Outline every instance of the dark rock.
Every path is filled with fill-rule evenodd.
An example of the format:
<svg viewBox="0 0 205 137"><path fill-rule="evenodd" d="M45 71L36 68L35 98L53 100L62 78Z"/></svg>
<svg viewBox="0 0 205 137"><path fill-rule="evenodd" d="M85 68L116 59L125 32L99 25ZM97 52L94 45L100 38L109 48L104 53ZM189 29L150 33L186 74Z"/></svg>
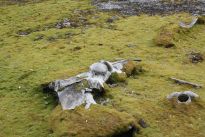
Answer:
<svg viewBox="0 0 205 137"><path fill-rule="evenodd" d="M127 131L121 132L123 133L118 133L118 134L111 136L114 137L134 137L134 134L139 132L139 128L135 127L137 126L131 125L129 127L128 125Z"/></svg>
<svg viewBox="0 0 205 137"><path fill-rule="evenodd" d="M37 41L43 39L44 35L40 34L41 35L37 35L34 39L34 41Z"/></svg>
<svg viewBox="0 0 205 137"><path fill-rule="evenodd" d="M56 24L56 28L61 29L68 27L72 26L71 25L70 21L68 19L64 19L64 20L59 22Z"/></svg>
<svg viewBox="0 0 205 137"><path fill-rule="evenodd" d="M30 34L32 32L28 31L24 30L26 31L19 31L16 33L20 36L25 36Z"/></svg>
<svg viewBox="0 0 205 137"><path fill-rule="evenodd" d="M106 22L111 23L112 23L120 18L116 17L118 16L113 16L110 18L108 18Z"/></svg>
<svg viewBox="0 0 205 137"><path fill-rule="evenodd" d="M146 128L148 127L147 123L142 119L141 118L138 122L138 123L141 127Z"/></svg>
<svg viewBox="0 0 205 137"><path fill-rule="evenodd" d="M77 51L83 49L79 46L77 46L73 48L73 51Z"/></svg>
<svg viewBox="0 0 205 137"><path fill-rule="evenodd" d="M201 53L197 52L192 52L189 54L189 58L192 63L198 63L203 61L204 59L203 55Z"/></svg>
<svg viewBox="0 0 205 137"><path fill-rule="evenodd" d="M46 39L51 42L52 42L56 40L57 39L53 36L50 36Z"/></svg>

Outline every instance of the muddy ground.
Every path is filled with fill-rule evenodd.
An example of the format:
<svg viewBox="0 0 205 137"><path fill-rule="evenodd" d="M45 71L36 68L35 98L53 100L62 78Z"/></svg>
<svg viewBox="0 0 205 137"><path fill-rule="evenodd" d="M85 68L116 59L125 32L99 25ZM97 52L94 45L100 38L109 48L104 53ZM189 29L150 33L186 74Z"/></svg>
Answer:
<svg viewBox="0 0 205 137"><path fill-rule="evenodd" d="M187 12L193 14L205 15L205 0L195 0L173 1L175 0L170 1L150 0L105 0L94 0L93 3L96 6L100 9L103 10L107 11L114 10L118 11L123 14L128 15L138 15L143 13L151 15L155 15L158 14L163 15L172 14L178 12Z"/></svg>

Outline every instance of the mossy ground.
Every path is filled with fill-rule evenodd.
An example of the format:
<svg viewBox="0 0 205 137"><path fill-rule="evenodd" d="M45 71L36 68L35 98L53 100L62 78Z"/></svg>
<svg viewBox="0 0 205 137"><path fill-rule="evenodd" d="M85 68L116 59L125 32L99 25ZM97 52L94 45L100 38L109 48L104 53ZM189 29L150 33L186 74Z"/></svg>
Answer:
<svg viewBox="0 0 205 137"><path fill-rule="evenodd" d="M136 78L129 77L127 86L114 87L110 93L113 97L111 102L107 107L128 113L136 119L140 117L144 119L150 126L143 130L139 136L156 137L205 137L205 93L204 88L200 89L194 89L190 87L175 84L168 79L172 76L201 84L205 84L205 63L192 64L189 60L187 54L194 51L205 53L204 42L205 44L205 25L197 25L190 29L188 33L179 35L175 43L175 47L167 49L156 46L153 39L155 38L161 27L170 23L174 23L178 24L178 20L186 20L189 15L183 13L167 16L149 16L145 15L128 17L123 17L111 24L105 21L116 13L106 13L98 12L90 6L90 1L59 0L61 1L50 0L45 2L35 3L30 3L23 6L16 5L4 6L0 8L0 77L0 137L41 137L54 136L50 129L49 121L50 115L54 107L52 100L48 95L42 93L41 89L39 88L41 84L60 78L65 78L88 70L88 66L93 63L102 59L107 60L112 60L116 58L130 58L139 57L143 60L142 62L145 72ZM185 90L192 90L200 95L200 100L189 107L174 107L166 101L166 95L174 91L183 91ZM94 10L93 14L88 14L86 17L89 23L83 24L80 26L71 28L57 29L53 27L56 23L64 18L68 18L75 14L77 9L86 10ZM16 33L20 30L26 30L28 29L32 30L30 34L22 37ZM35 40L38 35L43 35L43 39ZM72 50L76 47L82 47L78 50ZM132 47L126 46L130 44L136 45Z"/></svg>
<svg viewBox="0 0 205 137"><path fill-rule="evenodd" d="M121 132L125 132L129 130L129 126L131 126L135 124L135 120L132 116L127 113L123 112L120 112L114 109L110 109L104 106L98 105L93 106L88 110L84 109L83 107L79 107L74 110L71 112L67 111L63 111L60 105L56 107L52 114L50 121L51 126L55 136L64 136L89 137L87 136L92 137L100 136L111 137L111 136L120 134Z"/></svg>

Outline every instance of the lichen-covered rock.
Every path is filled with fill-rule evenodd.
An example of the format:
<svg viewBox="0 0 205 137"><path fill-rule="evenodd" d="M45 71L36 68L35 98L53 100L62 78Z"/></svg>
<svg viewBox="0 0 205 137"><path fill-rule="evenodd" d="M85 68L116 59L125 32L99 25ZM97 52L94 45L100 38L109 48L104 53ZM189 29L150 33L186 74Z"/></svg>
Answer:
<svg viewBox="0 0 205 137"><path fill-rule="evenodd" d="M103 106L97 105L93 106L88 110L83 109L85 108L79 107L72 111L63 111L60 106L56 107L51 115L50 122L50 124L51 128L56 136L60 136L73 137L71 136L80 137L110 137L115 135L119 135L124 133L128 133L134 126L135 125L134 118L128 114L123 112L119 112L114 109L110 109ZM133 135L129 135L126 137L130 137ZM135 133L134 132L133 130L131 134Z"/></svg>

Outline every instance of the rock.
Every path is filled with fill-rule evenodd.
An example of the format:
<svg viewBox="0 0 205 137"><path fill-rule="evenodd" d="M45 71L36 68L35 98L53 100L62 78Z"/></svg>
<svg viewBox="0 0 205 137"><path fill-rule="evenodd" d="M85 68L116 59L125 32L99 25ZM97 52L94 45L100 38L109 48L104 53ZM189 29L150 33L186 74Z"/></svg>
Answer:
<svg viewBox="0 0 205 137"><path fill-rule="evenodd" d="M148 127L147 123L143 120L145 119L140 119L138 122L138 123L141 127L146 128Z"/></svg>
<svg viewBox="0 0 205 137"><path fill-rule="evenodd" d="M188 56L190 61L193 63L198 63L203 61L204 59L203 55L199 52L191 52Z"/></svg>
<svg viewBox="0 0 205 137"><path fill-rule="evenodd" d="M113 17L108 18L106 22L111 23L112 23L120 18L116 16L111 16Z"/></svg>
<svg viewBox="0 0 205 137"><path fill-rule="evenodd" d="M82 49L82 47L78 46L77 46L73 48L73 51L77 51Z"/></svg>
<svg viewBox="0 0 205 137"><path fill-rule="evenodd" d="M42 34L37 35L34 39L34 41L37 41L43 39L44 35Z"/></svg>
<svg viewBox="0 0 205 137"><path fill-rule="evenodd" d="M24 36L28 35L33 31L30 29L26 29L28 30L21 30L16 33L20 36Z"/></svg>
<svg viewBox="0 0 205 137"><path fill-rule="evenodd" d="M56 24L56 28L60 29L68 27L72 26L71 25L70 21L67 19L63 19L65 20L61 21Z"/></svg>
<svg viewBox="0 0 205 137"><path fill-rule="evenodd" d="M50 124L51 128L54 133L55 136L67 136L72 137L70 136L81 137L98 137L96 136L105 137L122 137L122 135L128 135L125 137L132 137L135 132L139 130L140 129L135 126L134 120L135 121L133 117L128 114L123 112L119 112L114 109L106 108L105 106L95 105L96 106L92 106L89 110L87 110L81 107L79 107L73 111L63 111L60 106L56 107L53 111L50 118Z"/></svg>

